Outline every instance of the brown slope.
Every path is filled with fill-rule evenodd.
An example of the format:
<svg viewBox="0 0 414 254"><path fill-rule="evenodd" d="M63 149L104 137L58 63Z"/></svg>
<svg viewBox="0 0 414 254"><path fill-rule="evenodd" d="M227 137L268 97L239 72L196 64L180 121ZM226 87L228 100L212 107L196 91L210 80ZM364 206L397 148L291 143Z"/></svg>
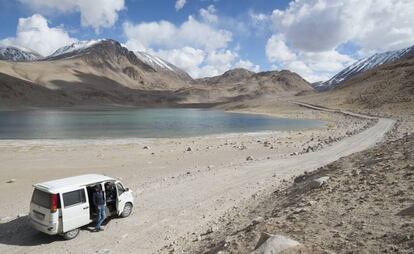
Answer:
<svg viewBox="0 0 414 254"><path fill-rule="evenodd" d="M390 63L360 74L344 82L335 89L328 92L322 93L307 99L307 101L311 101L317 104L323 104L332 107L338 107L361 110L369 110L393 112L404 111L408 111L414 109L414 56L409 58Z"/></svg>

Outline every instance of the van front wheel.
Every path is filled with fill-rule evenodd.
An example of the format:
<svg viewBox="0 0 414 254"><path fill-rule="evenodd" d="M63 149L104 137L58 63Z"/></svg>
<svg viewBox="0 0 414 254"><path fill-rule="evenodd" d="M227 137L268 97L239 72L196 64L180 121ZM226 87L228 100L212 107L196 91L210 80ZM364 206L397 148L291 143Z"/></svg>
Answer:
<svg viewBox="0 0 414 254"><path fill-rule="evenodd" d="M70 240L73 239L77 237L80 231L79 227L78 229L74 229L63 234L62 233L62 237L66 240Z"/></svg>
<svg viewBox="0 0 414 254"><path fill-rule="evenodd" d="M122 212L121 215L122 218L128 217L132 212L132 204L130 203L126 203Z"/></svg>

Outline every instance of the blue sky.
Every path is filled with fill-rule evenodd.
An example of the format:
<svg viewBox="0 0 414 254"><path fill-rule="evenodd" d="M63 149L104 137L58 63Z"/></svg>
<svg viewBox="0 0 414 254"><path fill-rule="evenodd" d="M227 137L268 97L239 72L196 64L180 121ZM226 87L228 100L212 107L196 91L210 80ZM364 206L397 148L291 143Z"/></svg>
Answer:
<svg viewBox="0 0 414 254"><path fill-rule="evenodd" d="M106 0L0 0L0 44L20 46L33 49L45 55L49 54L60 47L77 41L104 38L112 38L124 44L131 50L145 51L163 58L184 69L194 77L217 75L231 68L242 67L256 71L288 69L296 72L309 81L325 80L356 60L374 53L402 48L414 44L414 5L411 1L399 0L382 1L376 0L357 1L353 0L303 0L297 1L273 0Z"/></svg>

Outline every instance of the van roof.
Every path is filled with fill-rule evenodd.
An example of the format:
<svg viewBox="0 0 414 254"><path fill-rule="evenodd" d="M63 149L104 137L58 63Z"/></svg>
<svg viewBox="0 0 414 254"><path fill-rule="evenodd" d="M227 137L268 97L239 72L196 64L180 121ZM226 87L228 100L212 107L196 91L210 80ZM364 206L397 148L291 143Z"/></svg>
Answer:
<svg viewBox="0 0 414 254"><path fill-rule="evenodd" d="M80 175L71 177L63 178L45 182L39 183L32 185L36 188L52 193L58 193L72 189L105 181L114 181L115 179L104 175L96 174L86 174L84 175Z"/></svg>

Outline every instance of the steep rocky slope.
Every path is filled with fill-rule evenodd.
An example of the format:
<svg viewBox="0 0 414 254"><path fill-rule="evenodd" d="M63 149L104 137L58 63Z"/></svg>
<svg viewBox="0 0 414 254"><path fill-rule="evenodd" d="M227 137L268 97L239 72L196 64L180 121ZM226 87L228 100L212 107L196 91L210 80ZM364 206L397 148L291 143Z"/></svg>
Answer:
<svg viewBox="0 0 414 254"><path fill-rule="evenodd" d="M360 59L337 74L329 80L325 82L318 82L314 84L314 88L321 91L328 90L332 89L338 86L342 82L346 81L355 76L359 74L370 70L385 64L404 59L410 57L414 55L414 45L400 50L390 51L382 53L378 53L366 58Z"/></svg>
<svg viewBox="0 0 414 254"><path fill-rule="evenodd" d="M32 50L22 48L13 46L0 46L0 60L19 61L32 61L37 60L42 58L42 56L38 53Z"/></svg>

